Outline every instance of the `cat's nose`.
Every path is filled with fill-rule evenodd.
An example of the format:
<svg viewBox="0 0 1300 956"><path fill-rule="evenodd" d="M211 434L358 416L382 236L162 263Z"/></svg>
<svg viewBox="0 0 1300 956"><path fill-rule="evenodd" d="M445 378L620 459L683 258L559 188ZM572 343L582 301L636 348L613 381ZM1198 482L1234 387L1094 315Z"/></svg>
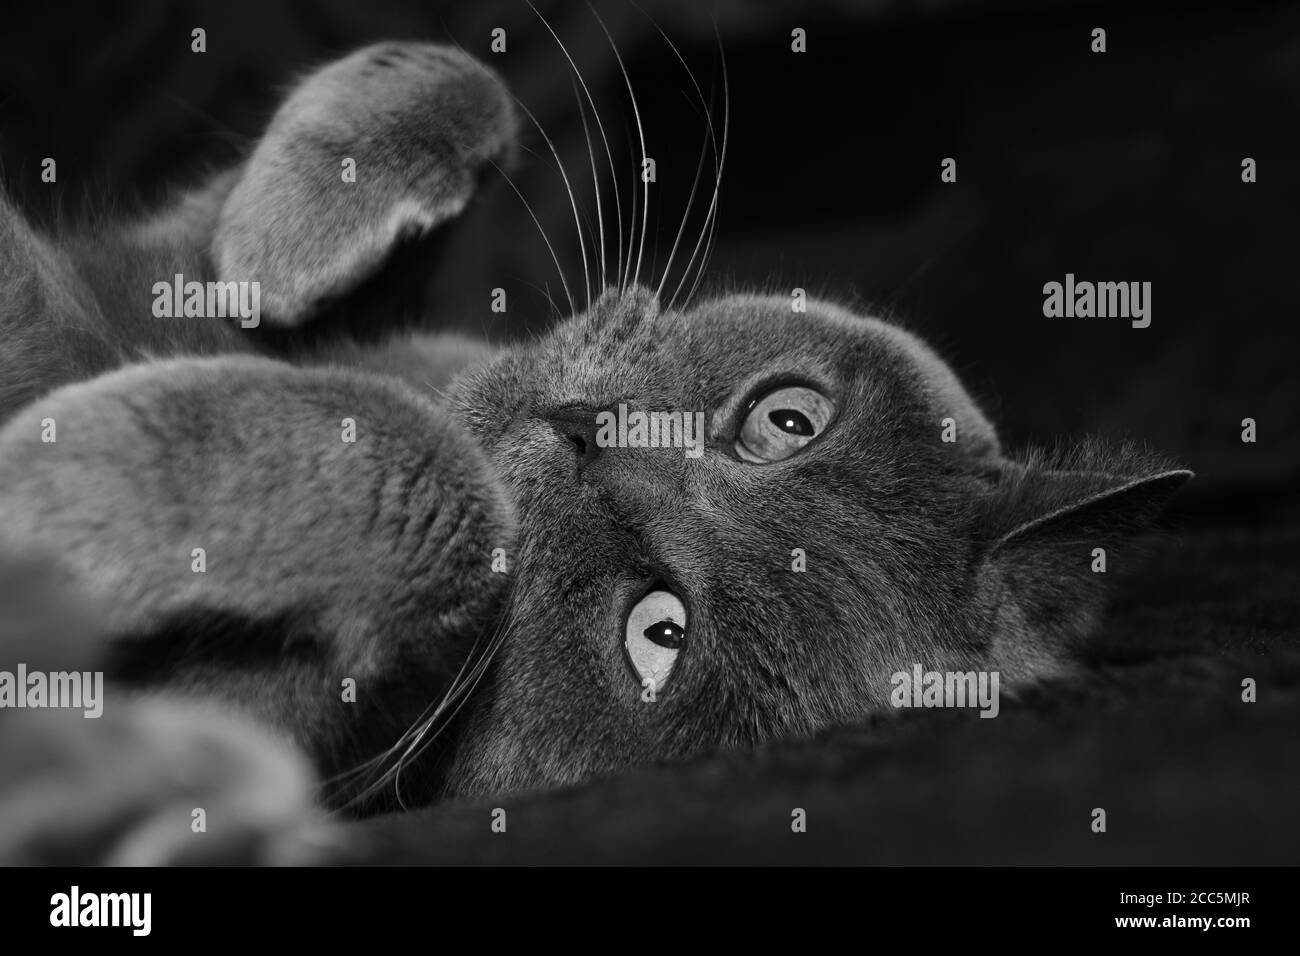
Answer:
<svg viewBox="0 0 1300 956"><path fill-rule="evenodd" d="M542 416L561 438L568 442L579 459L579 467L583 467L595 460L599 452L599 447L597 443L598 423L597 419L601 409L578 405L571 405L544 410Z"/></svg>

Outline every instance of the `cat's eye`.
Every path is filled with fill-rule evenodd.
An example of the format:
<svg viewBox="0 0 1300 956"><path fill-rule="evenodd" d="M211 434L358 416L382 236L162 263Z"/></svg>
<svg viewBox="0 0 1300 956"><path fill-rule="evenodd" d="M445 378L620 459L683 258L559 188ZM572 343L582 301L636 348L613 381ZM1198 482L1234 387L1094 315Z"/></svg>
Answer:
<svg viewBox="0 0 1300 956"><path fill-rule="evenodd" d="M657 589L649 592L636 603L629 612L625 626L625 647L628 659L642 687L652 680L655 691L661 691L666 685L678 655L685 641L687 621L685 608L681 600L667 590Z"/></svg>
<svg viewBox="0 0 1300 956"><path fill-rule="evenodd" d="M789 386L775 389L751 403L735 444L736 454L744 460L756 463L776 462L788 458L823 432L830 422L833 414L833 406L825 396L809 387Z"/></svg>

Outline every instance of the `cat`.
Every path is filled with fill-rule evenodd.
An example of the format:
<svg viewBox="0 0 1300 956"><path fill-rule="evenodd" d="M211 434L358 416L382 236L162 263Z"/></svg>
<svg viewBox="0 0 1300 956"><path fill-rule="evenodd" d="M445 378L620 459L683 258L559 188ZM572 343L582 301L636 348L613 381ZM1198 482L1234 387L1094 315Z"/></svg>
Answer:
<svg viewBox="0 0 1300 956"><path fill-rule="evenodd" d="M1151 451L1090 443L1053 453L1008 454L991 421L946 363L914 334L832 302L747 291L668 303L624 269L543 338L502 347L403 327L413 309L401 272L467 208L480 180L511 160L518 118L500 79L461 51L426 44L390 43L364 49L308 75L287 97L249 157L140 223L52 240L34 232L8 203L0 208L0 544L12 591L44 594L41 604L84 608L55 654L39 637L49 627L21 625L0 644L0 669L22 660L96 662L112 680L102 723L43 713L0 713L0 753L19 754L26 770L0 789L0 858L27 861L76 856L142 863L193 859L188 811L205 791L247 824L225 852L264 863L311 858L319 802L364 813L447 798L552 788L720 748L745 748L858 720L889 707L892 675L913 670L998 672L1006 689L1071 673L1104 608L1106 576L1092 570L1098 547L1119 568L1133 562L1165 503L1191 474ZM186 281L259 283L261 322L153 314L153 287L180 274ZM695 459L678 447L609 447L596 423L616 408L704 417L705 454ZM160 758L192 749L220 752L222 772L179 786ZM66 835L67 802L31 798L58 776L81 797L95 840ZM344 158L356 159L356 182L340 177Z"/></svg>

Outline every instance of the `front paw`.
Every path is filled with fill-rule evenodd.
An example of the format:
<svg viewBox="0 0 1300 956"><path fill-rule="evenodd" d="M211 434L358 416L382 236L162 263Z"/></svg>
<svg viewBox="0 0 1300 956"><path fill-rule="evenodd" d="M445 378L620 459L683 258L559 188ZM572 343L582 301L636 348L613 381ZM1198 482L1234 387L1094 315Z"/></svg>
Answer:
<svg viewBox="0 0 1300 956"><path fill-rule="evenodd" d="M401 240L427 232L462 212L474 190L480 169L502 156L514 140L516 124L511 98L496 74L466 54L450 47L413 43L386 43L367 47L306 77L279 109L221 210L212 248L220 280L260 282L262 316L270 325L299 326L329 301L345 294L378 270Z"/></svg>
<svg viewBox="0 0 1300 956"><path fill-rule="evenodd" d="M346 774L378 754L401 755L417 722L455 688L468 657L482 653L509 592L504 560L514 536L513 505L486 457L446 410L394 380L337 369L298 369L265 359L180 360L133 367L46 395L0 430L0 533L17 553L54 555L64 579L100 607L96 620L109 671L136 686L202 687L293 736L327 777ZM432 775L441 752L431 751L423 769Z"/></svg>
<svg viewBox="0 0 1300 956"><path fill-rule="evenodd" d="M201 704L160 699L124 699L110 686L102 716L88 720L80 710L13 711L0 724L0 830L0 865L308 864L341 845L341 838L313 805L315 783L305 757L250 722Z"/></svg>

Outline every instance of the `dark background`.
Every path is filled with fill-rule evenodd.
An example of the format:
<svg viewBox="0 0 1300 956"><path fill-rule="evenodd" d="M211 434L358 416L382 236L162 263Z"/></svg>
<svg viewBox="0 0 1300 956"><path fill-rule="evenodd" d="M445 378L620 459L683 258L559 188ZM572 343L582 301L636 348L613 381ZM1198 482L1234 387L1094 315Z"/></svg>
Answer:
<svg viewBox="0 0 1300 956"><path fill-rule="evenodd" d="M1183 533L1158 552L1152 572L1122 589L1098 661L1126 669L1197 651L1216 659L1295 646L1300 619L1296 590L1300 532L1296 305L1300 284L1294 218L1300 199L1300 5L1283 3L823 2L719 3L715 10L730 77L731 135L715 252L704 287L806 288L901 321L934 343L984 402L1012 445L1094 433L1145 440L1199 472L1172 512ZM553 138L580 194L590 197L585 144L564 55L523 2L212 2L102 5L25 4L7 12L0 33L0 178L33 219L49 226L143 205L233 159L265 123L286 85L305 68L379 38L453 39L500 71ZM850 816L864 805L902 825L928 826L953 798L927 805L942 770L908 773L858 737L758 764L735 758L556 798L572 820L565 859L588 859L594 839L614 861L623 849L680 861L708 852L751 854L750 795L778 817L806 780L861 769L827 806ZM501 181L490 183L447 254L430 268L437 322L503 339L546 327L552 316L543 289L560 298L554 267L518 197ZM649 228L662 264L684 206L706 127L683 67L641 8L619 0L598 5L628 65L659 176ZM618 156L625 201L637 175L627 145L631 118L615 57L585 4L540 4L591 85ZM1124 319L1044 319L1041 286L1070 272L1080 279L1153 282L1151 327L1133 330ZM1269 764L1214 714L1196 738L1171 708L1143 729L1153 756L1205 741L1206 752L1246 762L1222 773L1294 791L1296 748ZM529 129L513 178L553 238L570 281L582 282L569 202L540 135ZM706 92L720 76L710 4L645 0L643 7L678 45ZM1251 837L1219 828L1216 860L1300 858L1296 842L1266 837L1270 808L1254 806ZM818 859L871 849L883 861L919 859L906 844L840 842L834 831L799 851ZM1009 862L1070 856L1050 823L1018 856L994 840L987 852ZM661 801L680 812L672 841L618 812L591 823L609 805L653 815ZM1026 814L991 782L973 817L1014 825ZM1003 752L1073 752L1031 729L1003 740ZM1060 781L1008 761L1006 779L1050 795ZM1147 781L1156 789L1205 789L1190 749L1184 775ZM930 767L955 767L961 733L929 748ZM981 837L961 831L945 845L980 860ZM503 318L487 308L492 286L507 287L513 307ZM709 815L700 787L729 807L730 831ZM39 184L41 157L58 158L59 186ZM507 28L508 54L490 54L489 32ZM958 183L940 183L940 159L958 159ZM190 29L207 29L208 53L190 53ZM1108 53L1090 53L1090 30L1107 29ZM808 30L808 53L790 52L792 27ZM1244 417L1258 420L1258 443L1239 441ZM1241 183L1244 156L1257 159L1258 183ZM1139 761L1124 771L1145 780L1160 766ZM899 787L886 799L870 783L885 775ZM1295 741L1261 728L1258 747ZM1073 740L1076 763L1088 766L1088 745ZM451 855L481 853L467 836ZM531 852L542 861L552 845L544 838ZM690 820L710 819L709 841Z"/></svg>

